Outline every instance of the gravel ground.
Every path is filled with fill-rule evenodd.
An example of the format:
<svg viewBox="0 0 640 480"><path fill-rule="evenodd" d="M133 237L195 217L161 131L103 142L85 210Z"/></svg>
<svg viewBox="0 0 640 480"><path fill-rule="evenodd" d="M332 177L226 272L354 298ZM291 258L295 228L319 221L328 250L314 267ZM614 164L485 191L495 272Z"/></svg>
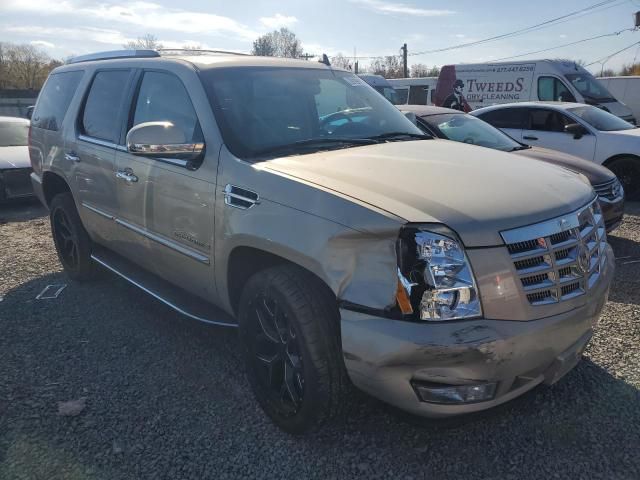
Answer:
<svg viewBox="0 0 640 480"><path fill-rule="evenodd" d="M32 479L331 478L461 478L474 479L566 478L640 479L640 263L627 263L640 259L640 204L630 204L625 224L609 238L619 259L616 280L596 334L579 366L554 387L540 389L492 413L463 422L448 424L411 419L364 395L356 395L346 423L328 428L312 438L295 438L281 432L267 420L252 397L243 373L235 331L205 327L183 318L112 275L105 274L91 284L69 283L56 260L46 216L34 205L21 205L0 211L0 393L0 479ZM35 300L36 295L48 284L68 283L57 300ZM59 416L59 402L76 401L61 407L74 416Z"/></svg>

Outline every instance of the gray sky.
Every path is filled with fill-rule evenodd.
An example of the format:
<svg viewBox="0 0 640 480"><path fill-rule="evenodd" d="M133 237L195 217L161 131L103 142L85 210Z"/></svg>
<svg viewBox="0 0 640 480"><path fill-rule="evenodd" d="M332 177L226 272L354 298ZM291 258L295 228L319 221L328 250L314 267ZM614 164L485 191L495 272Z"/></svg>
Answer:
<svg viewBox="0 0 640 480"><path fill-rule="evenodd" d="M332 55L339 52L352 57L355 48L359 57L397 54L402 43L407 42L410 53L447 47L517 30L596 4L599 0L538 0L534 2L486 0L402 0L327 0L319 1L297 0L262 1L160 0L139 1L111 0L0 0L0 41L25 42L40 46L53 57L62 58L72 55L119 48L127 41L148 33L155 35L167 48L186 45L248 51L255 37L284 25L294 31L302 41L306 51L316 54L326 53ZM553 25L511 38L444 52L411 56L409 63L424 63L431 65L466 62L483 62L548 48L633 27L632 13L640 9L639 0L614 0L593 11L572 17ZM625 32L620 34L521 58L569 58L593 62L640 40L638 32ZM608 60L606 67L617 68L638 58L638 46L634 47ZM600 64L589 68L598 72Z"/></svg>

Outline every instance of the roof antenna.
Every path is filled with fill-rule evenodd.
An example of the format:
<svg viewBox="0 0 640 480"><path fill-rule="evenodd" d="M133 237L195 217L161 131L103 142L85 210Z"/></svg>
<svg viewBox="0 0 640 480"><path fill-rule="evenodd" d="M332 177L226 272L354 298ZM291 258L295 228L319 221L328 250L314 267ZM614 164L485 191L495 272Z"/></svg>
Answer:
<svg viewBox="0 0 640 480"><path fill-rule="evenodd" d="M319 60L319 63L322 63L326 65L327 66L331 66L329 59L327 55L323 53L322 58L322 60Z"/></svg>

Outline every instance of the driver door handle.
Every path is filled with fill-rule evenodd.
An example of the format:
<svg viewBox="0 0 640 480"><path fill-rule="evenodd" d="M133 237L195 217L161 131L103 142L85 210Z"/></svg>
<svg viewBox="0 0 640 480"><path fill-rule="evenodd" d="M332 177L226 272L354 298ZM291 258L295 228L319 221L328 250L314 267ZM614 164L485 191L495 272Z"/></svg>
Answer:
<svg viewBox="0 0 640 480"><path fill-rule="evenodd" d="M532 136L523 136L523 139L526 140L537 140L535 141L539 140L538 137Z"/></svg>
<svg viewBox="0 0 640 480"><path fill-rule="evenodd" d="M123 170L118 170L115 175L117 179L121 179L128 183L129 184L133 183L138 182L138 178L133 172L131 169L127 169Z"/></svg>
<svg viewBox="0 0 640 480"><path fill-rule="evenodd" d="M72 151L73 152L68 152L64 154L64 156L65 160L70 161L75 163L80 162L80 158L76 153Z"/></svg>

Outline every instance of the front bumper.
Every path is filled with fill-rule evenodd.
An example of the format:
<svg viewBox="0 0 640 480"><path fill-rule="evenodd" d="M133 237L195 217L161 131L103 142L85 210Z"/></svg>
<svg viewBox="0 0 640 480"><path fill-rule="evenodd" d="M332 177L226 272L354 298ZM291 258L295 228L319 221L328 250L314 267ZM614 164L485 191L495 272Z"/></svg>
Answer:
<svg viewBox="0 0 640 480"><path fill-rule="evenodd" d="M0 170L0 200L10 200L31 197L33 196L33 191L30 180L31 168L18 168L14 169Z"/></svg>
<svg viewBox="0 0 640 480"><path fill-rule="evenodd" d="M609 233L618 227L622 222L624 211L624 197L622 195L614 200L609 200L599 197L598 201L601 208L604 219L606 231Z"/></svg>
<svg viewBox="0 0 640 480"><path fill-rule="evenodd" d="M352 382L359 388L379 399L414 414L430 417L446 417L487 409L513 399L541 383L553 383L575 366L592 334L592 330L606 301L614 267L613 253L608 246L606 266L598 283L588 292L585 304L567 312L536 320L520 321L482 319L420 323L404 322L341 309L342 344L345 364ZM456 405L429 403L419 400L412 384L416 383L466 385L498 382L495 396L489 401Z"/></svg>

